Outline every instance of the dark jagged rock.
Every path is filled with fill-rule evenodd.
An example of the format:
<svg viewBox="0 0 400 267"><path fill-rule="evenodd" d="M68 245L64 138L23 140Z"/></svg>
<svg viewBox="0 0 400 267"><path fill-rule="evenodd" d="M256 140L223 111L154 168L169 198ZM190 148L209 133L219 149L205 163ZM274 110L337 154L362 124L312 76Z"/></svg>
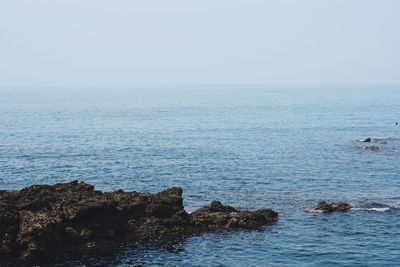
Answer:
<svg viewBox="0 0 400 267"><path fill-rule="evenodd" d="M354 206L349 203L341 202L335 203L333 202L329 203L325 201L321 201L323 202L320 202L309 210L314 211L319 211L328 213L337 211L340 212L345 212L349 210Z"/></svg>
<svg viewBox="0 0 400 267"><path fill-rule="evenodd" d="M197 210L189 215L183 207L182 189L177 187L168 189L157 194L118 191L112 192L103 192L95 190L93 186L82 182L74 182L52 185L37 185L28 187L18 191L0 191L0 265L5 260L40 261L50 256L72 253L80 253L92 248L105 248L114 246L123 242L135 242L153 240L160 240L166 238L176 238L205 231L238 228L253 229L276 221L278 214L272 210L240 211L232 207L223 205L219 202L215 201L209 206Z"/></svg>
<svg viewBox="0 0 400 267"><path fill-rule="evenodd" d="M192 213L192 217L195 224L202 228L209 229L222 229L239 228L254 229L266 224L272 223L277 219L278 215L275 211L268 209L258 210L253 212L247 211L240 211L230 206L225 206L217 201L213 201L210 206L204 207L197 210Z"/></svg>
<svg viewBox="0 0 400 267"><path fill-rule="evenodd" d="M369 138L367 138L363 140L360 140L360 142L367 143L373 143L388 144L388 140L387 139L383 139L373 138L375 139Z"/></svg>
<svg viewBox="0 0 400 267"><path fill-rule="evenodd" d="M380 147L376 146L368 146L363 148L367 151L377 152L381 151Z"/></svg>

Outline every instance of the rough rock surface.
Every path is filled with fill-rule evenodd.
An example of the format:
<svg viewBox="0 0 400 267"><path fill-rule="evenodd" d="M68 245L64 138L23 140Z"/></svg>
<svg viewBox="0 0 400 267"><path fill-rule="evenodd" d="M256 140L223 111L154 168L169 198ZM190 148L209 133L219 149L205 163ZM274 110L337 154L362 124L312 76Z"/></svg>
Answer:
<svg viewBox="0 0 400 267"><path fill-rule="evenodd" d="M277 221L278 213L268 209L255 211L239 211L232 207L223 205L219 202L213 201L210 206L201 208L189 215L183 208L182 188L171 188L156 194L118 191L110 192L103 192L94 190L94 186L81 182L74 182L52 185L35 185L16 191L0 191L0 265L4 260L40 261L49 256L72 253L80 253L86 250L96 248L104 248L125 242L133 242L180 237L205 231L238 228L253 229Z"/></svg>
<svg viewBox="0 0 400 267"><path fill-rule="evenodd" d="M325 201L321 201L323 202L319 202L318 204L311 208L311 211L319 211L328 213L337 211L341 212L345 212L349 210L354 207L349 203L341 202L335 203L333 202L329 203Z"/></svg>

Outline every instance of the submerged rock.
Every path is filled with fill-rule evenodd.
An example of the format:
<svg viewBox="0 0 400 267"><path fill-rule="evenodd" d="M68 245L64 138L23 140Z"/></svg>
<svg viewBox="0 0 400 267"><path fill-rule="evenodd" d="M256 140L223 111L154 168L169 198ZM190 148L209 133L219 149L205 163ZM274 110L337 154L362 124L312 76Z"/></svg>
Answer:
<svg viewBox="0 0 400 267"><path fill-rule="evenodd" d="M60 254L79 253L89 249L111 247L126 242L137 242L149 240L158 240L166 238L175 238L210 230L224 230L234 228L254 229L273 222L277 220L278 214L272 210L266 209L255 211L240 211L232 207L223 205L219 202L215 201L209 206L197 210L190 214L185 211L183 207L182 189L177 187L168 189L157 194L118 191L112 192L103 192L94 190L94 186L81 182L74 182L52 185L37 185L28 187L18 191L0 191L0 266L3 260L40 261Z"/></svg>
<svg viewBox="0 0 400 267"><path fill-rule="evenodd" d="M312 211L317 211L324 212L328 213L337 211L341 212L345 212L349 210L354 207L350 203L340 202L335 203L333 202L329 203L325 201L321 201L323 202L320 202L309 210Z"/></svg>
<svg viewBox="0 0 400 267"><path fill-rule="evenodd" d="M380 147L376 146L368 146L363 148L367 151L377 152L381 151Z"/></svg>

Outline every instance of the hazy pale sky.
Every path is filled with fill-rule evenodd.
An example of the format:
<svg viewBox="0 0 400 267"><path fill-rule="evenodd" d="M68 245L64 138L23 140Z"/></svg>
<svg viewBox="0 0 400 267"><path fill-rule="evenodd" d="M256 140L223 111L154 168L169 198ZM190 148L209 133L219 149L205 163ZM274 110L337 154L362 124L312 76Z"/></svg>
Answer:
<svg viewBox="0 0 400 267"><path fill-rule="evenodd" d="M111 87L231 85L282 85L387 84L400 84L400 0L197 0L107 0L0 0L0 87L14 86L29 87L51 86L72 87Z"/></svg>

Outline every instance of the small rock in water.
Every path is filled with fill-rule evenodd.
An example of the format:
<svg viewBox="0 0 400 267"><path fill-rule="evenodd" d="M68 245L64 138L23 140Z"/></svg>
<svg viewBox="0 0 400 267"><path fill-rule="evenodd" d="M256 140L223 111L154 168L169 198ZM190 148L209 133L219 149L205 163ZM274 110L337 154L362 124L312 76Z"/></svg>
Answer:
<svg viewBox="0 0 400 267"><path fill-rule="evenodd" d="M369 151L376 152L381 151L380 147L376 146L366 146L368 147L364 147L364 149Z"/></svg>
<svg viewBox="0 0 400 267"><path fill-rule="evenodd" d="M363 142L368 142L368 143L372 142L372 139L371 138L367 138L362 141Z"/></svg>
<svg viewBox="0 0 400 267"><path fill-rule="evenodd" d="M354 207L350 203L340 202L335 203L333 202L329 203L325 201L321 201L323 202L320 202L309 210L312 211L319 211L327 213L338 211L341 212L345 212Z"/></svg>

